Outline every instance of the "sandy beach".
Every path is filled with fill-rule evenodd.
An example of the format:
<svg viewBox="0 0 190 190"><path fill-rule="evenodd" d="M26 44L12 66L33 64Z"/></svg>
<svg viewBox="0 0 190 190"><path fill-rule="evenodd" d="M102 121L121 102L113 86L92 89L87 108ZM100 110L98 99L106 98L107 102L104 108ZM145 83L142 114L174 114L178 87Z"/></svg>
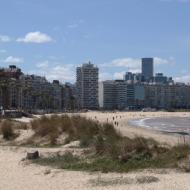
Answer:
<svg viewBox="0 0 190 190"><path fill-rule="evenodd" d="M149 170L134 172L132 172L125 174L108 173L108 174L97 173L79 172L54 169L29 163L21 160L26 157L26 152L33 149L31 148L16 147L0 146L0 189L9 190L45 190L43 189L52 190L70 190L74 189L83 190L95 189L100 190L106 189L111 190L118 189L122 190L126 189L131 190L161 190L165 189L170 190L186 190L190 189L190 174L172 170ZM181 113L153 112L150 113L146 112L117 112L113 113L91 112L81 113L81 115L103 122L113 122L113 117L119 124L116 128L124 135L132 137L139 135L157 140L162 143L166 143L170 145L174 145L179 142L179 137L172 135L167 135L159 132L146 129L129 126L128 121L135 118L166 117L189 117L190 113ZM124 178L128 179L128 184L104 185L100 183L101 179L107 180L122 179ZM59 148L37 148L41 154L47 154L53 152L62 152L68 149L64 146ZM153 176L159 179L158 181L153 183L137 183L135 180L144 176ZM96 185L91 184L91 180L97 181Z"/></svg>
<svg viewBox="0 0 190 190"><path fill-rule="evenodd" d="M114 124L115 120L116 121L120 124L119 125L115 127L121 132L121 134L128 136L128 137L141 136L148 138L152 138L159 142L164 143L171 145L175 145L181 143L182 143L183 139L178 135L169 134L165 134L161 132L149 129L138 127L130 126L128 122L133 119L150 118L159 118L159 117L163 118L186 117L190 117L190 113L188 112L113 112L109 112L105 113L101 112L88 112L86 113L82 113L81 115L89 118L97 120L101 122L110 122ZM114 121L113 119L114 116Z"/></svg>
<svg viewBox="0 0 190 190"><path fill-rule="evenodd" d="M105 189L119 189L123 190L127 188L130 190L134 189L141 190L145 189L150 190L159 190L163 189L172 190L189 190L189 174L181 173L169 170L147 171L134 173L124 174L117 174L113 173L105 174L93 173L79 172L65 171L61 170L51 169L47 167L38 166L33 164L24 164L20 161L26 155L26 149L20 148L21 149L9 148L5 148L1 147L0 155L1 159L0 164L1 177L0 180L0 189L9 190L30 190L41 190L45 189L50 190L57 189L55 190L67 189L65 190L80 189L86 189L84 190L93 189L98 189L96 190ZM152 176L156 177L160 180L154 183L148 184L136 184L134 183L125 185L101 186L102 185L93 186L90 182L90 180L95 180L99 178L108 179L125 178L134 179L143 176ZM50 149L45 151L51 151Z"/></svg>

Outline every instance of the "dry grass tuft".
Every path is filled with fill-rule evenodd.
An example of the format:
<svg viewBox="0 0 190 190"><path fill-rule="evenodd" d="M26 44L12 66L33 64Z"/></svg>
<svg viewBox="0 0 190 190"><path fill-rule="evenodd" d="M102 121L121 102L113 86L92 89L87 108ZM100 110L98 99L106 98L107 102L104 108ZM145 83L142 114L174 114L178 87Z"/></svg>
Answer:
<svg viewBox="0 0 190 190"><path fill-rule="evenodd" d="M16 136L16 135L13 128L13 123L12 125L11 121L7 120L4 120L1 124L1 132L3 136L4 139L7 140L11 140L15 138Z"/></svg>
<svg viewBox="0 0 190 190"><path fill-rule="evenodd" d="M112 125L108 124L101 124L96 121L93 121L89 119L83 117L77 116L72 116L70 117L66 115L61 116L53 115L54 116L46 117L48 116L43 116L42 118L31 121L31 125L36 137L46 137L50 140L50 144L56 144L57 139L61 134L66 133L68 137L66 138L65 143L69 143L72 141L79 140L80 142L81 147L86 147L92 145L98 136L106 137L109 136L109 138L114 138L119 137L119 136Z"/></svg>

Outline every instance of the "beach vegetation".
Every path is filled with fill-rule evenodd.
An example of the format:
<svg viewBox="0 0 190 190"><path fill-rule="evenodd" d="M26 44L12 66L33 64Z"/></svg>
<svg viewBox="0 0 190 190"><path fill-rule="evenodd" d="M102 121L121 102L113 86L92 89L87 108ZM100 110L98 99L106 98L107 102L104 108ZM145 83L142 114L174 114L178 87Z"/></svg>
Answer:
<svg viewBox="0 0 190 190"><path fill-rule="evenodd" d="M43 165L49 165L57 168L73 170L91 171L112 172L127 172L133 170L152 168L181 168L180 163L187 159L190 154L190 145L180 145L172 147L160 144L154 140L141 137L130 138L123 136L116 130L112 124L106 123L101 124L95 121L79 116L53 116L49 117L43 117L40 119L32 121L32 127L35 132L35 135L46 136L51 136L55 133L55 138L61 133L67 133L66 143L77 140L80 141L81 148L90 148L93 152L93 154L87 154L82 158L79 156L73 155L70 153L62 156L46 157L35 160L35 163Z"/></svg>
<svg viewBox="0 0 190 190"><path fill-rule="evenodd" d="M15 138L16 136L13 126L12 122L8 120L3 120L5 121L2 121L1 125L0 130L2 134L4 139L7 140L11 140Z"/></svg>

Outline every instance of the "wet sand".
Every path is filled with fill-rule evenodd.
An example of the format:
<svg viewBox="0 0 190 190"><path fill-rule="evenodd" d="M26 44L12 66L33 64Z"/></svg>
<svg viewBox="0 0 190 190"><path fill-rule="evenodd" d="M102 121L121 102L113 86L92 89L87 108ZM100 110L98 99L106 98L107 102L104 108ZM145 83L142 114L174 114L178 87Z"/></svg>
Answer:
<svg viewBox="0 0 190 190"><path fill-rule="evenodd" d="M138 127L131 124L130 123L131 120L136 120L145 119L147 118L152 119L157 118L166 119L171 118L169 119L182 118L180 119L186 118L190 118L190 112L89 112L85 113L81 113L81 115L92 119L97 120L100 122L109 122L115 124L115 122L118 122L118 126L115 126L121 133L122 134L129 137L142 136L146 138L152 138L161 143L165 143L169 145L176 145L180 143L183 143L183 138L181 135L177 135L168 133L167 134L160 131L145 127Z"/></svg>
<svg viewBox="0 0 190 190"><path fill-rule="evenodd" d="M151 129L163 132L180 134L185 135L190 135L190 117L169 117L167 118L152 118L134 119L129 121L129 125Z"/></svg>

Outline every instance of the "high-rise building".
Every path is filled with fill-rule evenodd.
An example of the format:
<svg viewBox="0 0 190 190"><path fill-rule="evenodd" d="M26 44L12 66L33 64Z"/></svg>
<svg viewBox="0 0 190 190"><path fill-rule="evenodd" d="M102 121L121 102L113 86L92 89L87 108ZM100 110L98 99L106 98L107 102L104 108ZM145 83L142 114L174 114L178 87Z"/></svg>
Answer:
<svg viewBox="0 0 190 190"><path fill-rule="evenodd" d="M77 67L77 77L76 75L77 80L76 82L78 99L79 103L79 107L82 109L97 109L98 107L98 85L99 69L89 62L89 63L81 65L83 66L81 67Z"/></svg>
<svg viewBox="0 0 190 190"><path fill-rule="evenodd" d="M140 73L138 73L126 72L124 76L124 80L130 82L142 82L143 80L142 74Z"/></svg>
<svg viewBox="0 0 190 190"><path fill-rule="evenodd" d="M118 80L112 81L114 80L110 80L108 81L104 81L99 83L99 104L101 109L111 110L116 109L122 110L126 108L137 108L144 107L144 86L140 84L136 83L129 83L126 81L122 80Z"/></svg>
<svg viewBox="0 0 190 190"><path fill-rule="evenodd" d="M142 58L142 74L145 80L145 81L149 81L153 78L154 72L154 64L153 66L154 59L152 58Z"/></svg>
<svg viewBox="0 0 190 190"><path fill-rule="evenodd" d="M168 81L168 77L164 76L163 73L156 73L155 77L154 78L154 82L157 83L162 83L166 84Z"/></svg>
<svg viewBox="0 0 190 190"><path fill-rule="evenodd" d="M173 84L174 82L172 78L172 77L163 76L165 75L162 73L156 73L156 75L154 77L154 83L157 84Z"/></svg>
<svg viewBox="0 0 190 190"><path fill-rule="evenodd" d="M112 110L117 108L117 92L116 85L115 81L111 80L106 80L108 81L103 81L99 83L99 107L102 109Z"/></svg>
<svg viewBox="0 0 190 190"><path fill-rule="evenodd" d="M190 106L190 100L189 96L190 92L190 87L189 85L181 84L165 84L161 83L163 84L149 84L145 85L145 107L160 108L166 109L175 108L189 108Z"/></svg>
<svg viewBox="0 0 190 190"><path fill-rule="evenodd" d="M134 74L131 72L126 72L124 76L124 80L127 81L134 81Z"/></svg>

